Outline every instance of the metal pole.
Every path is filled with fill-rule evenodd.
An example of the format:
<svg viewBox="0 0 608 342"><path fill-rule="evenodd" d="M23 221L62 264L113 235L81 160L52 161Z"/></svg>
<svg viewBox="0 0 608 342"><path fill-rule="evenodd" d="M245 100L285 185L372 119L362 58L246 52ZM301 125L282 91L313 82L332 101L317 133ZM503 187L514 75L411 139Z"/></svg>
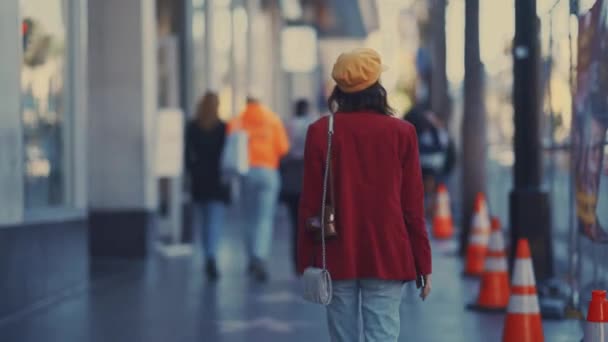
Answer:
<svg viewBox="0 0 608 342"><path fill-rule="evenodd" d="M180 105L186 115L188 119L192 114L195 98L193 87L194 84L192 71L193 67L193 57L192 19L193 11L192 0L173 1L173 8L176 14L173 21L173 29L177 34L179 41L179 56L180 94Z"/></svg>
<svg viewBox="0 0 608 342"><path fill-rule="evenodd" d="M477 193L486 193L487 183L486 168L485 164L487 153L486 124L484 79L485 73L480 54L479 27L479 16L480 0L465 0L465 58L464 95L464 110L461 128L462 148L462 170L461 174L462 186L462 220L463 234L461 235L460 252L464 255L468 241L468 237L472 220L474 204Z"/></svg>
<svg viewBox="0 0 608 342"><path fill-rule="evenodd" d="M555 148L555 136L554 132L556 119L555 118L555 111L553 107L553 94L551 81L553 76L554 60L553 53L554 55L554 28L553 23L554 9L556 5L555 5L549 13L549 44L548 48L549 54L547 82L547 97L549 113L549 141L550 147L548 151L550 153L548 169L548 182L550 185L550 198L554 198L555 191L554 190L556 161L555 163L556 153L560 153Z"/></svg>
<svg viewBox="0 0 608 342"><path fill-rule="evenodd" d="M431 109L445 124L449 123L451 115L451 100L449 95L446 62L446 14L447 0L435 0L430 3L433 20L431 24L432 40L431 44L433 60L430 89L431 87Z"/></svg>
<svg viewBox="0 0 608 342"><path fill-rule="evenodd" d="M577 228L577 219L575 213L575 191L574 174L575 170L574 161L574 144L571 143L569 151L570 174L569 181L569 253L570 257L569 268L569 275L571 278L570 309L575 310L579 308L580 302L580 286L579 282L580 258L580 245L579 236ZM574 98L575 93L573 47L572 27L568 22L569 61L569 84L572 98ZM575 1L570 1L571 8L570 15L579 11ZM574 112L574 105L571 110Z"/></svg>
<svg viewBox="0 0 608 342"><path fill-rule="evenodd" d="M547 280L553 276L553 258L550 216L550 204L547 192L542 190L542 151L540 129L541 97L539 63L540 59L539 22L537 15L536 0L515 0L515 41L513 53L514 59L514 87L513 91L515 132L514 139L515 162L514 167L514 188L510 196L510 216L512 244L511 249L511 262L515 253L516 241L520 238L528 238L531 246L534 268L538 281Z"/></svg>

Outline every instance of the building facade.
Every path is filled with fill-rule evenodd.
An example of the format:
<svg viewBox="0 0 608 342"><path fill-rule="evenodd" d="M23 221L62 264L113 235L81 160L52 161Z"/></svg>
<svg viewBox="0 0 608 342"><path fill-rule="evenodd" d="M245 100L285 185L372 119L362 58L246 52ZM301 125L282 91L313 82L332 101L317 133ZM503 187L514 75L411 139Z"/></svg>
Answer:
<svg viewBox="0 0 608 342"><path fill-rule="evenodd" d="M155 169L158 111L164 107L175 107L189 117L199 97L207 90L218 92L222 103L222 115L226 118L238 114L249 90L255 87L266 104L284 117L291 113L291 103L295 97L307 97L314 104L318 99L320 68L291 73L282 66L282 28L293 23L311 25L325 2L313 1L211 0L5 0L0 2L0 91L0 291L0 324L73 291L88 288L91 265L99 258L141 258L151 255L159 233L156 228L160 204L167 202Z"/></svg>
<svg viewBox="0 0 608 342"><path fill-rule="evenodd" d="M88 158L86 124L87 100L87 14L86 0L11 0L0 3L0 44L4 47L0 51L0 272L0 319L13 315L65 291L85 284L88 276L87 221L88 194L87 165Z"/></svg>
<svg viewBox="0 0 608 342"><path fill-rule="evenodd" d="M242 13L246 3L233 7L230 2L130 0L8 0L0 3L0 43L4 48L0 53L0 219L0 323L76 289L88 287L90 263L100 257L144 257L151 254L153 242L157 236L155 225L159 203L159 180L155 173L155 144L158 107L173 106L188 114L205 87L215 91L223 91L233 85L227 72L220 75L195 75L201 72L192 61L197 56L204 61L210 59L208 51L222 41L215 38L209 45L193 39L208 39L203 35L194 36L202 23L191 22L199 11L209 21L214 22L213 13L224 14L228 3L229 14ZM262 60L269 61L267 69L259 68L257 73L274 74L273 47L269 46ZM265 89L275 89L275 78L264 78ZM267 11L258 6L261 22L266 25ZM265 45L272 43L271 30L259 33L267 36ZM197 81L218 78L214 86L207 81L197 88ZM206 11L207 6L216 6L215 10Z"/></svg>

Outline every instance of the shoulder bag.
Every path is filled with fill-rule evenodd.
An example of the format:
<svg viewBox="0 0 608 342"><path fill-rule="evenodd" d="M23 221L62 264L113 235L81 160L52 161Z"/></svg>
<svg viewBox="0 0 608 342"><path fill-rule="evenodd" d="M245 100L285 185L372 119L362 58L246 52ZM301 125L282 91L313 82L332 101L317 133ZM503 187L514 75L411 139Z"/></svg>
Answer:
<svg viewBox="0 0 608 342"><path fill-rule="evenodd" d="M333 230L335 233L335 226L333 210L328 216L326 199L327 197L328 180L330 177L330 171L332 138L334 131L334 115L330 113L328 127L328 141L326 161L323 182L323 187L321 204L320 227L320 232L319 236L321 241L322 255L322 266L320 268L313 265L305 269L302 279L304 288L303 298L308 301L317 304L328 305L331 303L333 290L331 277L329 271L327 270L326 253L327 226L331 224L334 228ZM327 220L330 215L332 220Z"/></svg>

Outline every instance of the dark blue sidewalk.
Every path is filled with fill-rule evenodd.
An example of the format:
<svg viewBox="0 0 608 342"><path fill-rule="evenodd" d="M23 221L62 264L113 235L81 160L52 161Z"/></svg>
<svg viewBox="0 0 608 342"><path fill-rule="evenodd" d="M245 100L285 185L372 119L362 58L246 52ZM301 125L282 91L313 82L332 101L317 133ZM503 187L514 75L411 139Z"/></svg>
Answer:
<svg viewBox="0 0 608 342"><path fill-rule="evenodd" d="M119 261L97 262L93 267L92 283L88 289L77 290L59 301L18 320L0 326L0 342L129 342L272 341L327 341L324 311L319 307L302 302L299 298L298 283L291 273L288 227L282 224L278 226L270 269L272 278L268 284L260 285L250 282L245 273L245 256L238 225L233 223L227 229L221 253L222 278L216 285L204 281L201 262L197 256L171 259L155 256L146 261ZM402 341L437 341L472 342L500 341L504 315L475 313L465 309L465 304L473 301L476 294L476 281L461 279L461 262L454 254L455 245L451 243L434 244L434 288L430 299L423 303L411 287L405 290L402 305ZM578 321L544 321L546 342L579 341L583 334Z"/></svg>

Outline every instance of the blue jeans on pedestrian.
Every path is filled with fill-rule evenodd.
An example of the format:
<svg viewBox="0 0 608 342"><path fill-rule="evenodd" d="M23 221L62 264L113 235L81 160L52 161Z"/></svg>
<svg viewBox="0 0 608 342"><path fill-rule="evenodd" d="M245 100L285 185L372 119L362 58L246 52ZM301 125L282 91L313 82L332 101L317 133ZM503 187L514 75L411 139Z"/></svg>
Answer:
<svg viewBox="0 0 608 342"><path fill-rule="evenodd" d="M278 205L278 197L280 189L280 177L277 170L266 168L251 168L243 181L243 204L247 246L249 255L252 260L258 260L262 261L266 259L270 253L273 236L273 230L275 213Z"/></svg>
<svg viewBox="0 0 608 342"><path fill-rule="evenodd" d="M403 282L372 279L357 279L359 280L333 281L333 297L331 303L327 308L329 332L332 342L355 342L360 341L360 334L362 329L364 342L397 342L400 332L400 320L399 309L401 301Z"/></svg>
<svg viewBox="0 0 608 342"><path fill-rule="evenodd" d="M207 259L216 259L219 246L219 242L224 222L226 207L224 203L220 201L206 201L208 202L197 203L195 205L197 217L197 222L200 228L203 253Z"/></svg>

